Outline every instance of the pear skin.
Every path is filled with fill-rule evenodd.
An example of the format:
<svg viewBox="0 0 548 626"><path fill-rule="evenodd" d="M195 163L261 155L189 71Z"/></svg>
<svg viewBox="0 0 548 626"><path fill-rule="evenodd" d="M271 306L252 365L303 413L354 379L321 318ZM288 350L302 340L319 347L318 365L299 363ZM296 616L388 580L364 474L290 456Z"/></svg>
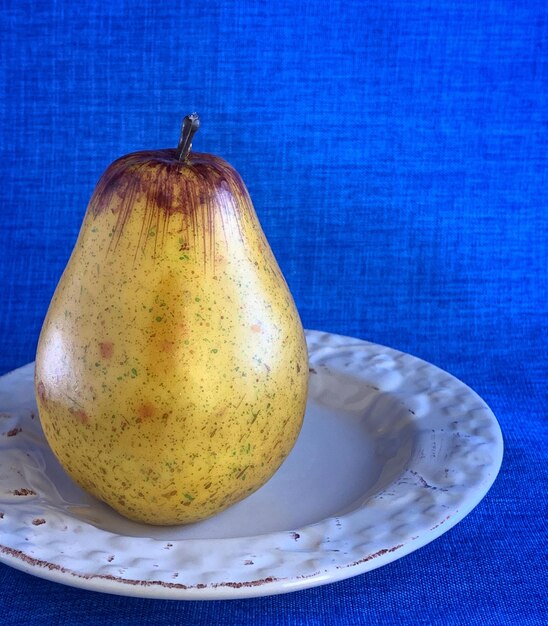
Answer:
<svg viewBox="0 0 548 626"><path fill-rule="evenodd" d="M81 486L131 520L160 525L192 523L215 514L257 490L274 474L294 445L301 427L307 398L308 358L303 329L292 296L266 239L242 179L226 161L213 155L189 152L188 132L178 148L132 153L112 163L100 179L90 201L73 253L56 289L40 334L36 360L35 387L40 417L47 440L65 470Z"/></svg>

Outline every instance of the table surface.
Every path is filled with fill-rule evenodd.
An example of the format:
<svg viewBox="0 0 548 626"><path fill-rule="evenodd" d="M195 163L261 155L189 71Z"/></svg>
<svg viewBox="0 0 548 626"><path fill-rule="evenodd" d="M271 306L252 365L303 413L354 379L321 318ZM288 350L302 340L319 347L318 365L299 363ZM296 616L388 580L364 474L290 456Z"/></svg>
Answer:
<svg viewBox="0 0 548 626"><path fill-rule="evenodd" d="M477 391L496 414L505 437L505 452L501 472L489 493L469 516L433 543L380 569L333 584L279 596L216 602L174 602L107 595L51 583L0 564L0 615L8 624L441 624L546 624L546 428L548 143L546 137L547 12L544 3L480 2L309 2L245 3L223 0L179 6L115 0L98 9L93 3L6 1L2 8L0 120L2 127L2 210L0 214L0 374L33 360L40 327L54 289L69 255L95 182L110 161L132 150L175 145L181 116L197 108L203 125L195 140L196 150L218 153L234 164L245 180L266 233L293 294L305 326L362 338L416 355L452 373Z"/></svg>

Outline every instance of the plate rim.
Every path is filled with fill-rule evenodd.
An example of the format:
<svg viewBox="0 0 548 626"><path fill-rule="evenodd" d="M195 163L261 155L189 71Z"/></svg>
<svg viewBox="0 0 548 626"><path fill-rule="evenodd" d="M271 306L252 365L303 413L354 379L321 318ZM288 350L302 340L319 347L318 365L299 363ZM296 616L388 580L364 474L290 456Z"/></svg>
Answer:
<svg viewBox="0 0 548 626"><path fill-rule="evenodd" d="M330 337L339 343L329 348L368 346L384 352L403 356L448 377L470 396L481 403L496 438L492 451L493 459L488 470L483 475L480 485L473 490L457 509L451 511L428 530L406 542L383 546L375 553L364 554L362 558L346 564L299 576L294 574L285 578L275 577L251 578L244 582L220 582L187 586L182 583L157 580L134 579L89 573L83 574L60 565L32 557L7 545L0 539L0 562L37 577L78 588L118 595L147 598L189 600L238 599L280 594L337 582L378 568L405 556L435 540L465 518L484 498L497 478L502 464L504 449L504 441L499 422L493 412L478 393L461 380L443 369L421 358L394 348L355 337L324 331L306 330L307 339ZM286 539L296 533L305 533L310 529L335 518L331 516L310 524L296 528L292 531L278 531L245 537L209 539L187 539L173 540L180 542L232 542L257 538ZM1 379L33 366L32 362L2 375ZM360 514L361 508L337 518Z"/></svg>

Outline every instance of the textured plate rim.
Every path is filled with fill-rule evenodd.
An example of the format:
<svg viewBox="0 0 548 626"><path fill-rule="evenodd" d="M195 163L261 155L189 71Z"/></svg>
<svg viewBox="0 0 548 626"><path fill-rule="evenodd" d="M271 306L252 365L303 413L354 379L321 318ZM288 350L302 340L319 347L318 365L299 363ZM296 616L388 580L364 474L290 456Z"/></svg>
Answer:
<svg viewBox="0 0 548 626"><path fill-rule="evenodd" d="M270 576L250 576L248 580L232 582L215 582L191 585L158 580L132 579L97 574L92 572L83 574L49 561L37 559L0 541L0 561L19 570L44 579L83 589L125 596L187 600L232 599L272 595L305 589L346 579L388 564L428 544L452 528L472 511L485 496L496 479L502 463L503 451L502 432L494 414L477 393L460 380L440 368L417 357L391 348L352 337L317 331L307 330L308 341L333 341L336 345L327 349L365 347L399 358L404 357L434 373L441 374L450 379L470 398L481 404L484 418L488 421L494 439L491 450L491 462L485 466L479 486L465 494L457 509L448 511L427 529L405 541L389 542L374 551L356 555L346 563L321 568L316 571L282 577ZM341 526L348 522L350 529L360 516L363 508L359 508L347 514L324 519L312 524L289 532L281 531L255 536L213 540L197 539L182 539L180 543L207 546L211 548L212 542L219 542L225 549L233 544L240 549L242 541L265 543L274 551L286 549L290 552L296 537L325 534L327 527ZM6 373L2 378L18 371Z"/></svg>

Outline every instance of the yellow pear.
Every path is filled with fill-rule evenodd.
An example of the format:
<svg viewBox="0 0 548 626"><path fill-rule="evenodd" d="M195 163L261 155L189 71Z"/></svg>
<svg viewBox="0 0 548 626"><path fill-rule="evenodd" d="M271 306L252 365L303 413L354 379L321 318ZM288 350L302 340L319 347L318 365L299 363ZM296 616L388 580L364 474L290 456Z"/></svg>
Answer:
<svg viewBox="0 0 548 626"><path fill-rule="evenodd" d="M308 363L304 334L295 304L263 232L244 183L236 170L220 157L190 151L192 138L199 125L197 114L185 117L178 148L131 153L113 162L100 179L91 198L75 247L55 292L42 329L37 350L35 384L41 422L51 448L71 478L129 519L159 525L188 523L209 517L254 492L271 477L292 449L301 427L307 395Z"/></svg>

